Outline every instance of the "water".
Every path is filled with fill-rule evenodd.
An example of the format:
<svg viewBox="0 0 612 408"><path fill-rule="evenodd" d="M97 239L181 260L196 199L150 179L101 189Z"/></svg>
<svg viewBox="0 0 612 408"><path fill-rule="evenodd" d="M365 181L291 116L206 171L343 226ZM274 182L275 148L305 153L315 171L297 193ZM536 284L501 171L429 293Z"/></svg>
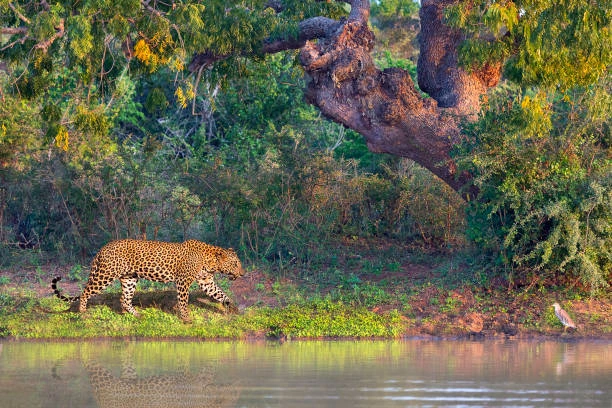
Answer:
<svg viewBox="0 0 612 408"><path fill-rule="evenodd" d="M492 341L479 342L407 340L403 341L325 341L276 343L258 342L190 342L108 341L53 343L12 342L0 343L0 407L157 407L377 407L612 407L612 342Z"/></svg>

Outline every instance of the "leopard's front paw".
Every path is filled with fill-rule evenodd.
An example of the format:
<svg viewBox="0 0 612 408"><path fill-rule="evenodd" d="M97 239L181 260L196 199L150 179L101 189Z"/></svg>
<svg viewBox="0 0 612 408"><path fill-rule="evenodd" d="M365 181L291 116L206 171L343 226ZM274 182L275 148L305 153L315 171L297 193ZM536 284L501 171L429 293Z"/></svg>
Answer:
<svg viewBox="0 0 612 408"><path fill-rule="evenodd" d="M225 310L226 314L227 313L237 314L239 312L239 308L234 304L228 301L223 303Z"/></svg>
<svg viewBox="0 0 612 408"><path fill-rule="evenodd" d="M184 324L190 324L192 323L192 319L190 315L188 314L182 315L184 314L180 314L179 316L181 320Z"/></svg>

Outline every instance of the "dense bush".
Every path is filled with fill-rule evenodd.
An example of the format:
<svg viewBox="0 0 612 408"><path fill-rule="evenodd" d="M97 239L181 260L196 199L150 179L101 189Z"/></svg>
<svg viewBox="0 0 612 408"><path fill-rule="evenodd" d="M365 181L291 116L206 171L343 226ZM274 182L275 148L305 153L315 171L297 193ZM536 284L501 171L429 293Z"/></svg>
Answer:
<svg viewBox="0 0 612 408"><path fill-rule="evenodd" d="M107 240L128 237L170 240L194 238L241 249L246 259L306 262L315 254L323 258L325 249L344 237L388 237L430 244L454 244L462 239L462 203L456 193L411 161L368 153L361 137L321 118L315 109L303 103L301 74L295 71L292 55L269 57L266 66L245 63L245 75L220 87L211 82L200 86L207 91L195 101L196 116L188 109L174 108L173 92L162 86L170 81L162 73L137 87L125 80L122 95L109 110L84 109L75 113L77 120L68 126L68 136L63 140L55 129L48 138L29 129L37 122L49 124L57 119L42 97L22 105L7 92L1 112L3 158L0 215L0 239L4 247L16 246L38 248L66 258L80 257L86 262Z"/></svg>
<svg viewBox="0 0 612 408"><path fill-rule="evenodd" d="M612 116L609 83L601 83L587 89L577 89L564 93L507 89L491 98L488 109L476 124L470 126L460 157L466 168L476 176L475 181L480 190L479 199L471 202L469 214L469 233L479 246L493 250L508 267L533 270L545 277L578 276L586 286L596 291L607 287L612 271L612 145L609 120Z"/></svg>

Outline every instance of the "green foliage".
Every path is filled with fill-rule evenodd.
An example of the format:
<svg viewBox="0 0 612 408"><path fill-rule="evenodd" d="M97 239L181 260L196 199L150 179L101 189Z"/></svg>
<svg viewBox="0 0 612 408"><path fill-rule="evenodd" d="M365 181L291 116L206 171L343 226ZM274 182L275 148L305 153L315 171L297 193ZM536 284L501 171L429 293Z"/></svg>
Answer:
<svg viewBox="0 0 612 408"><path fill-rule="evenodd" d="M383 68L397 66L407 69L412 73L412 68L404 68L406 61L411 60L414 67L418 56L418 44L417 37L419 30L419 21L418 17L419 3L412 0L371 1L371 19L372 29L376 37L374 53L377 64ZM389 63L392 55L400 64Z"/></svg>
<svg viewBox="0 0 612 408"><path fill-rule="evenodd" d="M91 31L90 16L78 15L76 16L72 16L68 18L66 23L68 32L71 39L69 46L71 54L77 61L85 60L93 50L94 46L93 42L94 38Z"/></svg>
<svg viewBox="0 0 612 408"><path fill-rule="evenodd" d="M392 17L396 18L401 17L408 17L414 15L418 10L418 3L412 0L384 0L382 1L373 1L371 5L371 14L376 17L380 16L385 17Z"/></svg>
<svg viewBox="0 0 612 408"><path fill-rule="evenodd" d="M350 283L350 279L347 279L349 292L344 291L343 285L339 285L339 290L330 294L332 298L337 299L342 302L359 307L363 307L372 308L382 304L387 304L392 302L396 298L394 294L387 292L384 288L379 285L368 282L363 283L359 282Z"/></svg>
<svg viewBox="0 0 612 408"><path fill-rule="evenodd" d="M68 67L72 75L79 78L80 85L88 89L88 102L92 96L106 102L115 87L115 79L129 67L134 75L168 69L175 72L185 72L189 60L195 53L211 52L217 55L240 54L257 55L265 38L294 37L298 22L305 18L323 15L336 18L346 14L343 6L335 2L301 1L283 1L283 13L275 13L263 0L247 1L188 1L172 4L158 3L142 5L136 0L112 2L105 0L89 0L73 4L61 3L34 3L27 1L12 1L10 5L4 4L0 19L0 27L8 29L0 41L0 61L10 61L27 75L17 72L19 92L28 97L36 97L54 86L44 77L36 63L39 58L45 57L49 73L60 67ZM220 75L227 75L233 66L220 64Z"/></svg>
<svg viewBox="0 0 612 408"><path fill-rule="evenodd" d="M610 158L610 97L608 84L604 82L586 89L577 89L564 95L506 89L491 99L489 108L477 123L470 127L459 158L465 168L476 175L475 182L480 190L479 200L472 202L469 215L469 233L479 246L496 251L506 263L520 267L532 268L547 276L576 275L594 291L606 289L612 269L612 162Z"/></svg>
<svg viewBox="0 0 612 408"><path fill-rule="evenodd" d="M342 236L410 238L427 244L454 243L462 239L461 201L455 193L413 162L369 153L361 137L321 118L315 110L303 102L301 73L296 69L294 56L277 54L257 63L245 62L245 77L227 80L227 87L215 86L215 74L202 75L199 95L194 100L198 115L172 106L173 91L169 74L157 73L147 82L134 82L125 72L116 77L110 105L75 103L86 98L67 70L54 70L56 86L47 97L23 103L9 94L1 108L8 167L2 173L7 218L0 219L3 244L15 242L72 257L84 265L108 239L146 236L150 239L180 240L192 237L241 249L246 259L286 263L308 263ZM69 93L80 96L78 100L53 103L55 96ZM29 129L40 123L47 129L44 136Z"/></svg>
<svg viewBox="0 0 612 408"><path fill-rule="evenodd" d="M41 145L41 137L40 124L37 120L37 108L25 102L10 96L5 96L3 103L0 103L0 163L3 163L3 167L9 164L17 169L24 169L29 167L33 159L32 155ZM0 177L6 174L3 170L0 170Z"/></svg>
<svg viewBox="0 0 612 408"><path fill-rule="evenodd" d="M448 23L452 26L461 28L468 33L468 38L462 46L460 56L465 67L481 67L488 63L505 62L505 72L509 78L522 84L550 87L560 86L564 91L576 86L586 86L596 83L601 76L606 74L611 62L612 48L611 12L608 2L534 0L524 1L483 2L461 1L447 8L445 14Z"/></svg>
<svg viewBox="0 0 612 408"><path fill-rule="evenodd" d="M144 105L148 112L152 114L157 113L163 113L169 104L168 100L162 88L153 88L149 93L146 99L145 105Z"/></svg>

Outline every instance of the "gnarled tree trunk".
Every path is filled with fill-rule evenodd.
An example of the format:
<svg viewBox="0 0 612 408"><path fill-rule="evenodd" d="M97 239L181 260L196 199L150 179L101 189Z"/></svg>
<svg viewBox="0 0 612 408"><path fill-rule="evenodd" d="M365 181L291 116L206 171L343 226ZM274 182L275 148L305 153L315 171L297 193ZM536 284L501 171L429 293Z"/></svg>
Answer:
<svg viewBox="0 0 612 408"><path fill-rule="evenodd" d="M462 32L444 25L443 9L457 0L423 0L420 11L421 27L418 79L420 88L430 96L423 96L416 88L408 72L398 68L379 70L374 64L371 54L374 43L374 35L368 27L370 5L368 0L352 0L349 18L342 22L320 17L301 22L299 39L266 43L263 48L266 53L292 48L301 48L300 60L308 76L307 88L305 94L308 102L318 107L325 116L364 135L369 150L410 158L431 171L452 187L466 196L470 191L462 189L470 180L469 174L457 174L456 166L450 156L451 147L459 141L462 121L472 120L480 109L480 99L488 87L495 85L500 77L501 66L489 67L483 70L468 72L459 67L457 49L462 39ZM205 54L195 57L191 69L203 66L208 62Z"/></svg>

